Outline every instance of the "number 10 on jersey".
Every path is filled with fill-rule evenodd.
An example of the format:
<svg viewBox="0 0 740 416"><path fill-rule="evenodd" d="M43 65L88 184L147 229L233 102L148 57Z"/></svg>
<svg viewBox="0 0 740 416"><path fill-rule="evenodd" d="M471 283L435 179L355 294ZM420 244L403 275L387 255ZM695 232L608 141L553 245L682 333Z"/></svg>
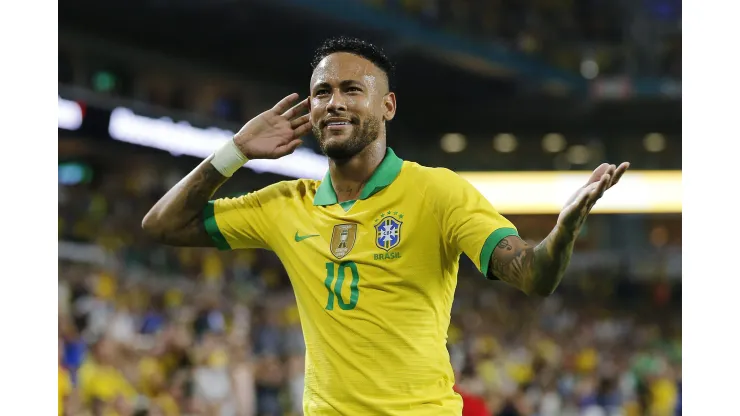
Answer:
<svg viewBox="0 0 740 416"><path fill-rule="evenodd" d="M356 264L350 260L337 265L333 262L326 263L326 267L327 275L324 283L328 293L328 298L325 310L334 310L335 302L343 310L351 310L355 308L357 304L359 296L359 291L358 287L359 281L359 275ZM350 291L349 302L345 302L342 296L342 289L348 270L351 274Z"/></svg>

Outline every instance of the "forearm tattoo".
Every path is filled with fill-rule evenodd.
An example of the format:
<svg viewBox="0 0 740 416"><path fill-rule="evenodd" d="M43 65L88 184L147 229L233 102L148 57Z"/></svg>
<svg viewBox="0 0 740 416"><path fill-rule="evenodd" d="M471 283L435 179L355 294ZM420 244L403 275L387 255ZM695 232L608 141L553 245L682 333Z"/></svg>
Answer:
<svg viewBox="0 0 740 416"><path fill-rule="evenodd" d="M539 244L535 246L531 246L516 236L509 236L500 241L494 251L491 261L491 270L494 276L529 294L549 295L559 284L569 262L572 251L572 244L554 232Z"/></svg>
<svg viewBox="0 0 740 416"><path fill-rule="evenodd" d="M204 227L202 213L209 200L220 186L228 179L220 173L206 160L170 190L153 208L157 224L153 231L153 238L165 244L179 246L211 246L212 242Z"/></svg>

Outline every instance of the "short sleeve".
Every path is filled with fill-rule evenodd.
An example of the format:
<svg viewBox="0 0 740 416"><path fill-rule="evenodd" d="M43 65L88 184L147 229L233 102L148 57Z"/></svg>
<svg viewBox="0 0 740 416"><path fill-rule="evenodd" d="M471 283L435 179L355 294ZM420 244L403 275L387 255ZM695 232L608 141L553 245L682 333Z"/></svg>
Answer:
<svg viewBox="0 0 740 416"><path fill-rule="evenodd" d="M219 250L227 250L253 248L271 249L267 240L274 225L273 216L275 211L274 206L277 191L274 184L269 187L234 198L223 198L210 201L204 210L204 221L206 230Z"/></svg>
<svg viewBox="0 0 740 416"><path fill-rule="evenodd" d="M432 192L430 196L434 203L442 231L447 238L448 242L452 249L459 253L463 252L470 258L485 277L493 278L488 273L491 256L497 244L506 237L519 234L514 225L507 219L496 211L492 203L483 196L474 186L454 172L447 169L434 169L432 184L428 190Z"/></svg>

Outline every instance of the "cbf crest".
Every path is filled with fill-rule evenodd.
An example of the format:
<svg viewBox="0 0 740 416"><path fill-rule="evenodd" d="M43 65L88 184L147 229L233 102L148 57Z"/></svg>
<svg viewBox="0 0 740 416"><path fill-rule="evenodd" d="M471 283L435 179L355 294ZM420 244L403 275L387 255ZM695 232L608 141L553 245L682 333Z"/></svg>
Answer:
<svg viewBox="0 0 740 416"><path fill-rule="evenodd" d="M386 251L388 251L396 247L400 243L401 235L401 227L403 222L391 215L385 215L375 227L376 231L376 246Z"/></svg>
<svg viewBox="0 0 740 416"><path fill-rule="evenodd" d="M332 253L336 258L340 259L346 256L353 248L356 240L357 232L357 224L340 224L334 226L330 245L330 249Z"/></svg>

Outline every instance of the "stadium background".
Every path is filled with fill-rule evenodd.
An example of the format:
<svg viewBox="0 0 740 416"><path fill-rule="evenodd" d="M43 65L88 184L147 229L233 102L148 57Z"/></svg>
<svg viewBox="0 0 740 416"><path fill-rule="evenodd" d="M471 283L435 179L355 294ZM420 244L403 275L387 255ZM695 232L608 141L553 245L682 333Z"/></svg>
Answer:
<svg viewBox="0 0 740 416"><path fill-rule="evenodd" d="M681 413L681 196L670 194L681 167L681 3L674 0L402 0L136 1L100 3L72 0L59 4L59 414L240 415L300 415L304 347L289 281L275 256L262 250L222 253L211 250L166 248L151 243L140 234L140 219L157 198L239 126L291 91L306 94L312 50L326 37L342 34L361 36L380 44L397 64L398 116L389 127L389 144L403 158L464 173L535 172L546 181L566 171L588 171L603 161L631 161L633 171L662 171L674 181L623 193L636 203L618 213L593 215L579 240L570 270L556 294L546 299L528 298L498 283L485 281L464 257L448 340L460 391L485 403L489 415L672 415ZM273 182L299 176L321 176L326 168L310 137L294 159L239 171L217 195L245 193ZM556 213L532 214L538 204L502 209L528 240L542 239L555 223ZM680 202L660 209L644 201L662 197Z"/></svg>

